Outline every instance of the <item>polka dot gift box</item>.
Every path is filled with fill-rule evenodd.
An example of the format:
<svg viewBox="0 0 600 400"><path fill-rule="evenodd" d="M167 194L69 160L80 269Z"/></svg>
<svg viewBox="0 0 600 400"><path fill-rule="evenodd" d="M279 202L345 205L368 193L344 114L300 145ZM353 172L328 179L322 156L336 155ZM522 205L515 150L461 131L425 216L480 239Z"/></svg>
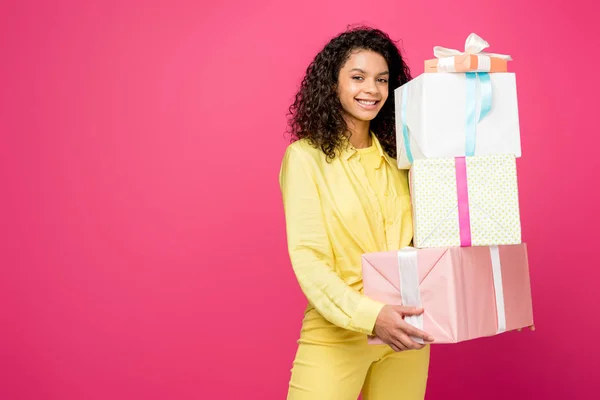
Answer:
<svg viewBox="0 0 600 400"><path fill-rule="evenodd" d="M521 243L521 232L516 163L515 155L499 154L495 155L415 160L410 172L410 180L413 208L414 246L418 248L484 246Z"/></svg>

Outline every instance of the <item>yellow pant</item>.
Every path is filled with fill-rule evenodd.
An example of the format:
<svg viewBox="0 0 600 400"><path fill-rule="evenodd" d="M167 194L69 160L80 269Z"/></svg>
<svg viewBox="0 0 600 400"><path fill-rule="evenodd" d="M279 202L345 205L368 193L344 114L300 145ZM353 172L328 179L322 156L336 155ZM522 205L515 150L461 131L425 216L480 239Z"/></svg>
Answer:
<svg viewBox="0 0 600 400"><path fill-rule="evenodd" d="M312 309L305 315L289 385L288 400L356 400L361 391L364 400L383 400L394 399L411 400L424 399L428 374L430 349L428 345L424 349L401 352L394 352L388 345L369 345L365 335L334 326Z"/></svg>

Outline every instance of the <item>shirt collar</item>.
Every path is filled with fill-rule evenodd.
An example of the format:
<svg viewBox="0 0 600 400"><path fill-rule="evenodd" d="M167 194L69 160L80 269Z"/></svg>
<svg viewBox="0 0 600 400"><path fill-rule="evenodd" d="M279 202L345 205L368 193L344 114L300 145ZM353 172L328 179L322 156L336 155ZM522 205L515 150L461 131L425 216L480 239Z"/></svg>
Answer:
<svg viewBox="0 0 600 400"><path fill-rule="evenodd" d="M377 149L381 161L377 168L380 168L383 161L387 161L390 166L395 166L395 162L393 160L383 149L380 143L375 134L371 130L371 137L374 145ZM357 149L348 142L346 148L342 151L341 155L344 160L348 160L357 153Z"/></svg>

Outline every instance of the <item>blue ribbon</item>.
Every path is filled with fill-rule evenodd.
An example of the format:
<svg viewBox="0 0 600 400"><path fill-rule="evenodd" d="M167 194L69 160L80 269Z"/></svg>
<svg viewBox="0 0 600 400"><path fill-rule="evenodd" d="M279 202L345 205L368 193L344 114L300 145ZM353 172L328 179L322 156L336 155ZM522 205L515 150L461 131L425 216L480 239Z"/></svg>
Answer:
<svg viewBox="0 0 600 400"><path fill-rule="evenodd" d="M406 114L407 96L408 98L407 91L407 84L405 84L402 89L402 98L401 111L402 129L404 144L406 150L407 158L410 164L414 163L413 162L413 158L411 150L408 132L408 129L406 121Z"/></svg>
<svg viewBox="0 0 600 400"><path fill-rule="evenodd" d="M484 72L483 73L467 72L466 77L466 128L465 156L473 156L475 152L477 125L491 110L492 100L492 92L491 81L488 73ZM480 109L477 108L476 98L477 80L479 80L480 86Z"/></svg>
<svg viewBox="0 0 600 400"><path fill-rule="evenodd" d="M481 109L479 118L478 122L482 120L490 111L492 107L492 87L490 78L489 73L485 72L479 72L478 75L480 82L481 104Z"/></svg>
<svg viewBox="0 0 600 400"><path fill-rule="evenodd" d="M468 72L466 74L466 131L465 152L465 156L473 156L475 151L476 121L476 84L477 77L476 73Z"/></svg>

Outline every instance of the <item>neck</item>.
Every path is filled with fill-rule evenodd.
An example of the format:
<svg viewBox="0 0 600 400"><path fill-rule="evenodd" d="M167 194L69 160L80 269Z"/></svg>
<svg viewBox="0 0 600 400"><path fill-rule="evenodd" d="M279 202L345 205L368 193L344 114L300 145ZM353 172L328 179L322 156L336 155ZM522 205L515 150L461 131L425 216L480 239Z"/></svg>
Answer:
<svg viewBox="0 0 600 400"><path fill-rule="evenodd" d="M358 149L370 147L372 144L372 139L370 133L370 121L360 121L354 120L352 121L347 121L348 131L346 134L349 138L350 143L353 147Z"/></svg>

